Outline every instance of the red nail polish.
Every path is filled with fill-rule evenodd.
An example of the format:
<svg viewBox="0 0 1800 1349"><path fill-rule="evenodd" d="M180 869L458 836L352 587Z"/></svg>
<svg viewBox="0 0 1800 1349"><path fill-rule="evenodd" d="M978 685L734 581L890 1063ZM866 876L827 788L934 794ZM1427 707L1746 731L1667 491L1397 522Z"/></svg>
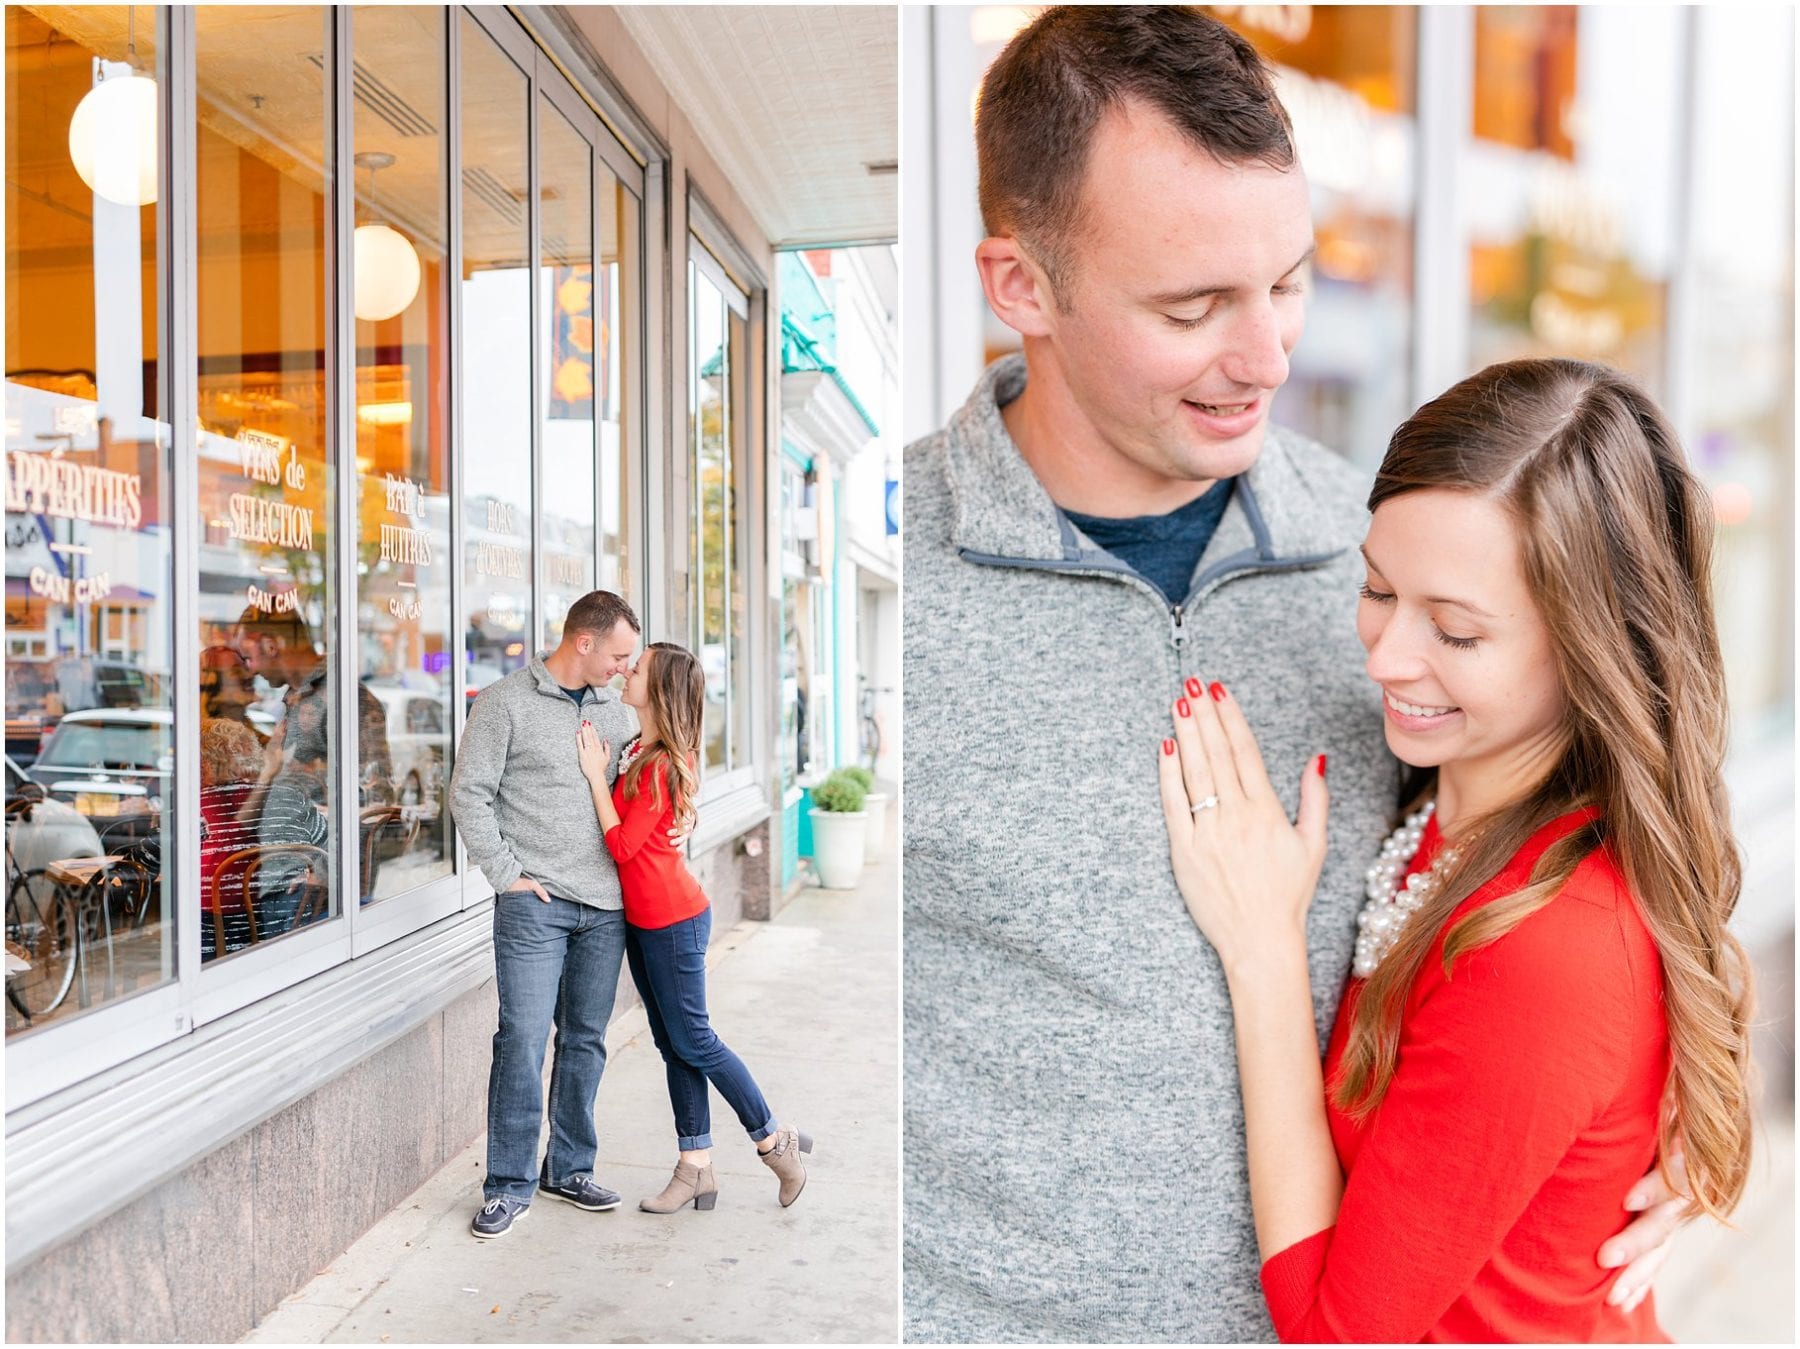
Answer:
<svg viewBox="0 0 1800 1349"><path fill-rule="evenodd" d="M1317 756L1317 770L1320 777L1322 778L1326 776L1327 766L1327 757L1324 753Z"/></svg>
<svg viewBox="0 0 1800 1349"><path fill-rule="evenodd" d="M1162 742L1162 751L1165 756L1173 755L1175 749L1175 742L1171 739L1165 738Z"/></svg>
<svg viewBox="0 0 1800 1349"><path fill-rule="evenodd" d="M1203 683L1196 677L1189 677L1186 681L1186 689L1189 696L1195 698L1200 697L1203 691Z"/></svg>
<svg viewBox="0 0 1800 1349"><path fill-rule="evenodd" d="M1211 684L1209 689L1211 696L1215 702L1223 701L1225 695L1225 691L1221 683L1215 681Z"/></svg>
<svg viewBox="0 0 1800 1349"><path fill-rule="evenodd" d="M1191 708L1186 698L1177 699L1176 709L1179 716L1186 718L1191 715Z"/></svg>

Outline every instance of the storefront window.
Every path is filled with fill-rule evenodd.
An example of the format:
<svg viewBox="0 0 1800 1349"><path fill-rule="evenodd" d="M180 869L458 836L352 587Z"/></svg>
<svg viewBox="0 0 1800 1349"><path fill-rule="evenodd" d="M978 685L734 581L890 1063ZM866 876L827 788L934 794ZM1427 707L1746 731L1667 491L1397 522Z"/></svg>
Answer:
<svg viewBox="0 0 1800 1349"><path fill-rule="evenodd" d="M201 952L206 962L268 941L337 913L335 768L344 743L332 716L337 671L326 655L335 626L333 491L326 398L325 296L331 271L324 243L331 160L329 100L321 54L329 45L328 13L319 7L241 9L221 6L196 9L197 175L198 452L201 687ZM378 699L363 689L358 717L364 792L386 791L385 717Z"/></svg>
<svg viewBox="0 0 1800 1349"><path fill-rule="evenodd" d="M463 517L467 696L472 697L488 684L529 662L532 630L532 561L530 243L528 156L529 92L527 78L467 14L462 15L461 63L463 258L461 281L461 369L482 374L461 384L464 486Z"/></svg>
<svg viewBox="0 0 1800 1349"><path fill-rule="evenodd" d="M564 617L572 603L594 588L596 495L595 430L595 319L598 300L593 255L592 147L546 97L539 102L540 190L540 268L538 289L543 379L542 469L546 486L543 503L544 623L541 645L550 650L560 641Z"/></svg>
<svg viewBox="0 0 1800 1349"><path fill-rule="evenodd" d="M639 252L639 215L637 199L603 171L601 226L602 264L597 275L595 356L598 366L594 383L600 404L600 498L601 502L600 585L637 603L637 578L632 574L631 551L636 544L639 483L637 471L636 376L640 359L638 329L630 326L641 307L637 276Z"/></svg>
<svg viewBox="0 0 1800 1349"><path fill-rule="evenodd" d="M1463 177L1470 232L1470 368L1515 358L1555 355L1602 361L1639 377L1655 396L1664 394L1667 288L1672 268L1680 105L1678 95L1682 12L1679 8L1567 6L1481 6L1476 9L1471 158Z"/></svg>
<svg viewBox="0 0 1800 1349"><path fill-rule="evenodd" d="M798 466L783 458L780 469L780 514L783 580L781 681L782 701L780 780L784 794L792 789L811 772L811 720L818 710L813 685L813 654L817 649L813 629L813 587L809 584L806 551L811 535L806 478Z"/></svg>
<svg viewBox="0 0 1800 1349"><path fill-rule="evenodd" d="M739 489L744 460L748 309L745 297L708 263L703 266L697 255L690 263L690 408L696 501L694 518L697 636L707 683L707 712L703 741L705 766L717 772L748 766L746 583L740 539L742 499Z"/></svg>
<svg viewBox="0 0 1800 1349"><path fill-rule="evenodd" d="M157 267L158 119L166 73L160 66L159 11L151 7L10 7L6 11L6 816L6 1032L9 1038L175 978L175 903L163 859L173 857L173 754L170 501L164 375L158 360L156 317L168 282Z"/></svg>
<svg viewBox="0 0 1800 1349"><path fill-rule="evenodd" d="M1694 364L1685 382L1692 404L1689 453L1712 493L1719 540L1716 576L1718 618L1734 720L1743 731L1772 743L1788 734L1769 725L1771 714L1792 713L1794 617L1793 299L1793 10L1704 7L1695 11L1698 39L1695 145L1707 148L1695 158L1693 191L1693 324L1684 344Z"/></svg>
<svg viewBox="0 0 1800 1349"><path fill-rule="evenodd" d="M1305 336L1291 356L1291 373L1273 405L1274 419L1370 466L1379 460L1391 429L1408 414L1413 276L1416 129L1414 80L1418 17L1406 6L1220 6L1207 10L1250 40L1275 67L1278 92L1290 116L1311 195L1317 248L1311 272Z"/></svg>
<svg viewBox="0 0 1800 1349"><path fill-rule="evenodd" d="M378 701L381 714L364 725L358 858L363 902L395 895L453 871L447 808L454 645L450 585L450 464L446 390L448 226L444 128L447 114L445 11L437 7L358 6L351 26L355 59L362 71L379 72L389 98L378 105L357 100L352 107L357 193L352 302L356 319L356 455L358 494L358 641L362 698ZM374 744L376 724L386 733Z"/></svg>
<svg viewBox="0 0 1800 1349"><path fill-rule="evenodd" d="M747 315L728 307L726 319L729 350L727 359L731 406L727 421L730 464L727 479L729 606L730 761L735 769L751 764L754 715L749 697L750 682L749 591L751 531L748 527L752 476L750 472L750 359Z"/></svg>

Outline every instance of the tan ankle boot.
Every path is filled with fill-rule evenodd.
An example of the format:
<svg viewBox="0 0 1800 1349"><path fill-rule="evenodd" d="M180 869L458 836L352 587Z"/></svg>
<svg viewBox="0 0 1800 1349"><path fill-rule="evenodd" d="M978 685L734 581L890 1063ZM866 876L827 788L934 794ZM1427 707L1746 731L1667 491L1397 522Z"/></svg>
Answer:
<svg viewBox="0 0 1800 1349"><path fill-rule="evenodd" d="M639 1206L642 1211L663 1214L676 1212L691 1200L697 1210L706 1211L714 1208L717 1196L717 1187L713 1169L709 1163L701 1168L684 1160L678 1162L670 1180L661 1193L654 1197L641 1200Z"/></svg>
<svg viewBox="0 0 1800 1349"><path fill-rule="evenodd" d="M774 1147L759 1153L761 1159L780 1179L779 1200L782 1207L790 1206L798 1197L806 1184L807 1174L799 1154L812 1152L812 1138L807 1134L785 1126L774 1135Z"/></svg>

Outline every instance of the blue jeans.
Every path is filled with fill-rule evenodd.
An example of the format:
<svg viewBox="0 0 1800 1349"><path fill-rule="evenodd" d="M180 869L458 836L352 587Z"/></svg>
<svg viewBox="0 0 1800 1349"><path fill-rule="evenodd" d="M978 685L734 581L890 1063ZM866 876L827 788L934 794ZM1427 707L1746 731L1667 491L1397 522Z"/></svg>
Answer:
<svg viewBox="0 0 1800 1349"><path fill-rule="evenodd" d="M494 934L500 1024L494 1037L488 1099L488 1167L483 1196L490 1199L503 1194L529 1202L540 1180L537 1153L543 1110L542 1074L547 1034L554 1023L556 1034L549 1098L550 1139L540 1175L558 1185L579 1173L592 1173L597 1147L593 1105L606 1061L605 1037L621 968L626 928L622 911L597 909L554 896L548 904L526 889L496 896Z"/></svg>
<svg viewBox="0 0 1800 1349"><path fill-rule="evenodd" d="M626 948L633 979L644 1003L654 1042L663 1058L681 1151L712 1148L708 1083L716 1086L754 1142L775 1133L775 1123L755 1082L738 1056L716 1036L709 1024L705 998L705 958L712 922L710 907L694 917L664 928L628 927Z"/></svg>

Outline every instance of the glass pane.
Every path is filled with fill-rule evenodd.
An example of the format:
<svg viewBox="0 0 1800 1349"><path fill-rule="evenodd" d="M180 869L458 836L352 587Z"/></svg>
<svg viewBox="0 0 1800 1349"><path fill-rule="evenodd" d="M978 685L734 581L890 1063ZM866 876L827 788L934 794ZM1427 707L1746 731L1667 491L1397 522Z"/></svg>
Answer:
<svg viewBox="0 0 1800 1349"><path fill-rule="evenodd" d="M1678 132L1681 11L1677 8L1528 6L1481 6L1476 9L1476 61L1465 209L1470 220L1471 368L1520 357L1558 355L1601 361L1635 374L1658 397L1663 391L1667 288L1673 261Z"/></svg>
<svg viewBox="0 0 1800 1349"><path fill-rule="evenodd" d="M6 87L6 910L6 1032L9 1037L175 977L175 899L163 880L177 824L163 807L172 786L171 509L155 315L162 296L155 205L160 84L154 10L117 7L8 7Z"/></svg>
<svg viewBox="0 0 1800 1349"><path fill-rule="evenodd" d="M365 709L359 768L359 878L363 902L395 895L453 871L447 808L452 627L449 542L450 476L445 375L448 366L446 292L448 222L444 127L447 113L445 11L439 7L358 6L351 29L358 67L385 82L390 99L379 116L359 99L352 107L357 186L355 272L358 525L358 668Z"/></svg>
<svg viewBox="0 0 1800 1349"><path fill-rule="evenodd" d="M1417 12L1412 6L1216 6L1208 11L1244 35L1275 66L1278 92L1292 119L1297 147L1309 184L1318 247L1311 270L1305 337L1292 354L1290 376L1275 400L1274 419L1372 467L1396 424L1410 412L1409 379L1411 357Z"/></svg>
<svg viewBox="0 0 1800 1349"><path fill-rule="evenodd" d="M1792 701L1794 620L1793 297L1793 9L1708 7L1696 11L1699 31L1695 144L1707 148L1696 157L1692 198L1695 276L1688 384L1693 401L1692 460L1711 491L1719 530L1714 592L1733 719L1742 732L1786 739L1788 732L1769 725L1768 716Z"/></svg>
<svg viewBox="0 0 1800 1349"><path fill-rule="evenodd" d="M630 564L639 506L637 397L641 303L638 281L638 206L635 198L602 170L602 264L599 270L596 314L601 322L595 344L599 369L595 382L599 400L602 527L600 545L600 585L636 603L643 597L634 595L636 583Z"/></svg>
<svg viewBox="0 0 1800 1349"><path fill-rule="evenodd" d="M706 681L706 712L703 742L705 767L717 769L726 767L727 680L726 623L726 521L728 484L727 439L727 397L728 379L724 298L705 274L691 264L692 324L692 361L689 386L693 391L693 438L695 447L698 502L697 530L700 649Z"/></svg>
<svg viewBox="0 0 1800 1349"><path fill-rule="evenodd" d="M594 588L596 487L595 407L597 290L593 263L592 149L548 99L540 99L540 238L539 311L545 326L542 345L544 376L543 469L546 485L542 536L545 596L542 647L554 648L560 640L564 616L572 603Z"/></svg>
<svg viewBox="0 0 1800 1349"><path fill-rule="evenodd" d="M730 440L730 466L727 491L730 625L728 666L730 686L730 763L733 768L750 765L753 716L750 696L748 606L748 585L751 530L746 527L750 503L748 466L752 449L748 381L748 323L734 312L727 312L730 349L728 358L730 407L727 418Z"/></svg>
<svg viewBox="0 0 1800 1349"><path fill-rule="evenodd" d="M463 382L465 588L467 693L471 697L494 680L529 663L532 595L530 432L531 422L528 199L528 89L525 77L468 16L464 15L461 54L462 163L460 176L463 206L462 369L481 372L481 379Z"/></svg>
<svg viewBox="0 0 1800 1349"><path fill-rule="evenodd" d="M316 7L243 9L221 6L196 8L199 411L199 632L201 649L202 959L219 958L336 914L334 773L342 738L332 724L335 670L325 654L337 619L332 560L334 503L326 399L324 299L331 272L324 241L331 159L325 59L329 41L326 12ZM359 720L365 730L379 725L380 705L364 689Z"/></svg>

